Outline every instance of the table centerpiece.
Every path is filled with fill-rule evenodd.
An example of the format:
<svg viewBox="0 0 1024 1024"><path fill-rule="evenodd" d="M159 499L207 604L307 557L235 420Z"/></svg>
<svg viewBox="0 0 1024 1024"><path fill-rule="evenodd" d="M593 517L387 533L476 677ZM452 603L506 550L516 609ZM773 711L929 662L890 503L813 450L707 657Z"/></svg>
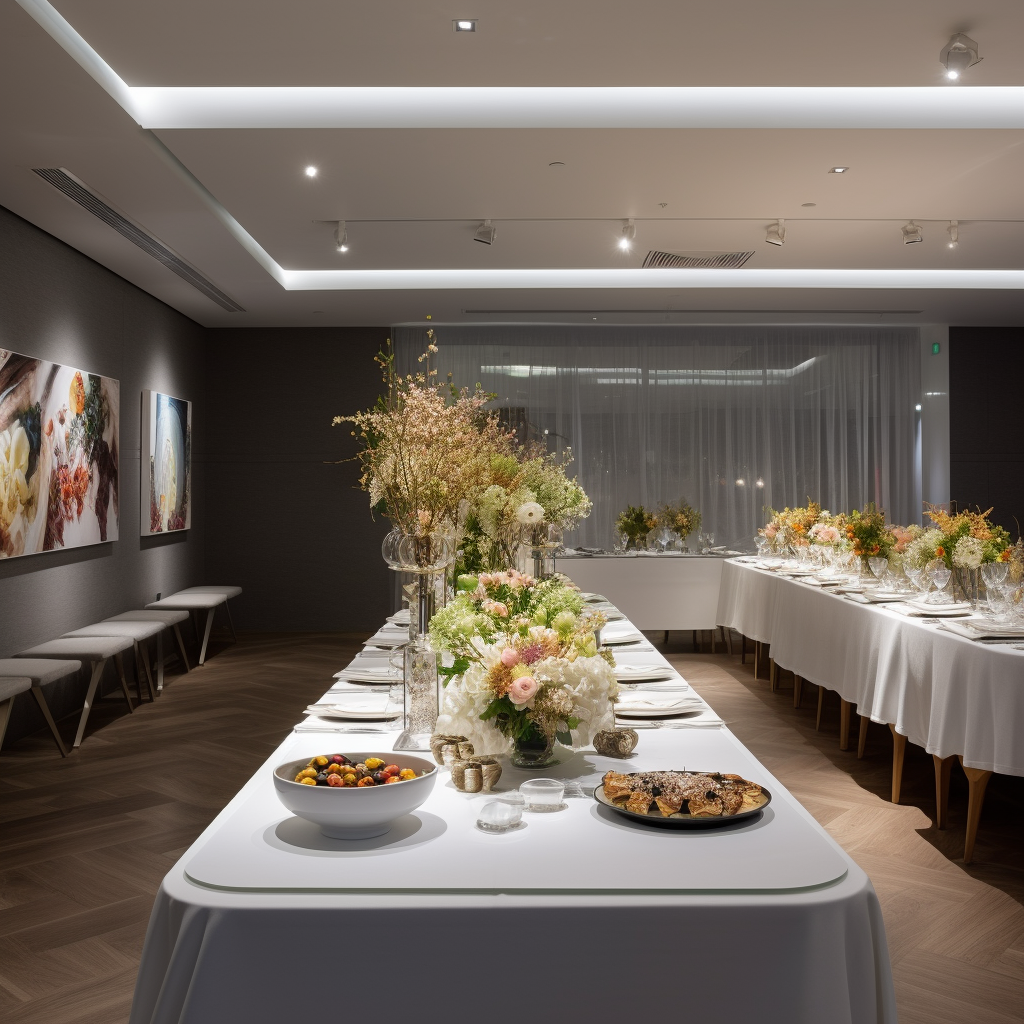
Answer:
<svg viewBox="0 0 1024 1024"><path fill-rule="evenodd" d="M589 744L597 733L614 727L613 703L618 691L612 654L599 648L598 635L605 616L586 609L578 589L563 576L555 575L539 581L514 569L503 572L460 576L458 595L430 621L430 642L450 663L439 670L447 679L438 730L467 737L477 750L509 755L514 766L538 769L556 762L555 741L576 749Z"/></svg>
<svg viewBox="0 0 1024 1024"><path fill-rule="evenodd" d="M684 497L674 504L666 503L660 506L656 514L657 523L677 535L684 550L686 549L686 539L692 533L699 530L702 522L701 513L690 505Z"/></svg>
<svg viewBox="0 0 1024 1024"><path fill-rule="evenodd" d="M659 524L656 515L648 511L643 505L635 506L630 505L617 516L615 525L618 533L626 538L623 549L642 550L646 548L648 535Z"/></svg>

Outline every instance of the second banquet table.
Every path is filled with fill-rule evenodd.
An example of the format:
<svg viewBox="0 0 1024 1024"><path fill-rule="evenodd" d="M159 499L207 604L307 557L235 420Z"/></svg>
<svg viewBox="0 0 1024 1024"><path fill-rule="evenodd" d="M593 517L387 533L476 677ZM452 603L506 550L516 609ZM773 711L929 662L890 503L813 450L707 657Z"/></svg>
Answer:
<svg viewBox="0 0 1024 1024"><path fill-rule="evenodd" d="M486 835L474 827L481 796L458 793L443 770L428 801L381 838L360 842L329 840L278 803L270 777L277 764L330 751L390 751L395 732L294 731L165 877L157 898L143 954L131 1024L198 1024L216 1020L272 1021L347 1018L390 1020L471 1016L502 1024L642 1017L653 1021L690 1020L708 1024L890 1024L896 1020L888 954L878 902L868 877L726 727L687 727L684 719L666 728L644 728L635 755L624 761L580 750L541 774L580 783L582 793L557 814L525 815L526 827L504 835ZM591 794L604 772L661 768L733 771L766 786L773 798L759 819L706 830L669 830L632 822L597 804ZM506 765L498 789L511 790L535 774ZM635 646L653 661L665 660L644 643Z"/></svg>

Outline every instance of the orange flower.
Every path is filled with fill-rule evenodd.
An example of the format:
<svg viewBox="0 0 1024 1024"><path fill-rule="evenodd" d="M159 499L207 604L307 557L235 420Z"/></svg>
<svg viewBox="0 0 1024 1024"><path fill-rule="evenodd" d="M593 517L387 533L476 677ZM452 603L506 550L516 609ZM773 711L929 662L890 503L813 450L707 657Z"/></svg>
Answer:
<svg viewBox="0 0 1024 1024"><path fill-rule="evenodd" d="M943 558L945 555L945 550L941 545L936 547L935 554L937 558Z"/></svg>

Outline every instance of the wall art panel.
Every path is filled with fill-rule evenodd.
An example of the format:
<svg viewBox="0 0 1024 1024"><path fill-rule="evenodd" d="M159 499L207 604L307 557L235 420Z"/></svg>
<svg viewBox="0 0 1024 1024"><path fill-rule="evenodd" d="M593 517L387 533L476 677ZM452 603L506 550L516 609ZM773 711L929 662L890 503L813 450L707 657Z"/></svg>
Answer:
<svg viewBox="0 0 1024 1024"><path fill-rule="evenodd" d="M142 459L141 532L143 536L190 529L191 523L191 403L154 391L144 391L142 398Z"/></svg>
<svg viewBox="0 0 1024 1024"><path fill-rule="evenodd" d="M0 349L0 559L117 540L119 521L119 381L93 373Z"/></svg>

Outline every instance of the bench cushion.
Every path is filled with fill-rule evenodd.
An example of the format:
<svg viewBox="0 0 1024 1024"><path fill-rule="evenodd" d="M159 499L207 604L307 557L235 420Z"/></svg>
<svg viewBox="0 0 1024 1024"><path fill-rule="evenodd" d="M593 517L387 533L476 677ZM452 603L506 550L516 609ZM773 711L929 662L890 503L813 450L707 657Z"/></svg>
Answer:
<svg viewBox="0 0 1024 1024"><path fill-rule="evenodd" d="M117 622L101 622L64 633L64 638L92 637L102 636L113 637L129 637L134 641L147 639L159 633L165 628L164 622L154 621L148 622L136 620L125 620Z"/></svg>
<svg viewBox="0 0 1024 1024"><path fill-rule="evenodd" d="M180 593L146 605L146 608L159 610L170 609L182 609L190 611L207 610L226 603L227 599L223 594L195 593Z"/></svg>
<svg viewBox="0 0 1024 1024"><path fill-rule="evenodd" d="M21 693L26 692L32 687L32 679L25 677L6 676L8 677L0 677L0 702L3 702Z"/></svg>
<svg viewBox="0 0 1024 1024"><path fill-rule="evenodd" d="M188 620L188 611L178 610L147 610L143 609L124 613L107 618L102 621L111 623L118 622L154 622L161 623L166 628Z"/></svg>
<svg viewBox="0 0 1024 1024"><path fill-rule="evenodd" d="M10 659L0 659L0 677L29 677L35 684L42 685L75 674L81 670L81 661L77 660L36 659L19 657Z"/></svg>
<svg viewBox="0 0 1024 1024"><path fill-rule="evenodd" d="M16 657L40 658L53 657L75 658L84 661L100 661L133 647L133 640L127 637L96 636L98 637L59 638L21 652Z"/></svg>
<svg viewBox="0 0 1024 1024"><path fill-rule="evenodd" d="M223 586L212 585L208 586L201 586L186 588L171 597L180 594L222 594L225 598L230 599L239 596L242 592L242 588L237 586Z"/></svg>

